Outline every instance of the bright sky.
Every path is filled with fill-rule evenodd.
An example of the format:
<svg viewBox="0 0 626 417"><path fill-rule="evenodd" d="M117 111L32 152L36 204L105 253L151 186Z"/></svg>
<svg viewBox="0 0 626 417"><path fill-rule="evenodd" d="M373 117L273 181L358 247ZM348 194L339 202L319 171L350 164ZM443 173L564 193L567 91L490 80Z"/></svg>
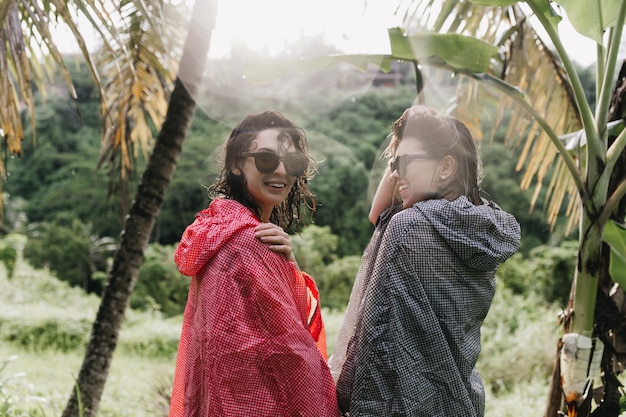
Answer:
<svg viewBox="0 0 626 417"><path fill-rule="evenodd" d="M213 35L211 56L218 56L228 52L232 39L244 41L252 48L278 54L286 42L290 43L304 36L323 35L327 42L335 45L346 53L368 52L372 53L389 52L387 28L400 25L401 19L393 14L393 0L244 0L229 0L218 3L217 25Z"/></svg>
<svg viewBox="0 0 626 417"><path fill-rule="evenodd" d="M268 52L274 54L303 36L313 36L322 34L327 41L335 45L345 53L390 53L387 35L388 28L400 25L402 17L394 16L395 8L400 1L387 0L222 0L218 2L217 26L213 34L210 57L222 57L229 54L230 46L233 40L245 41L251 48ZM559 26L564 45L578 63L585 66L595 62L595 47L593 42L579 35L565 20ZM78 52L78 47L69 44L62 46L62 52ZM61 38L69 36L62 32Z"/></svg>
<svg viewBox="0 0 626 417"><path fill-rule="evenodd" d="M387 28L401 25L401 16L394 16L394 10L401 1L387 0L250 0L229 0L218 3L217 27L213 34L210 56L222 56L228 53L230 41L234 39L245 41L252 48L275 53L279 52L287 42L303 37L322 34L328 42L333 44L346 53L390 53L387 32ZM587 66L595 61L595 44L577 33L568 22L564 21L559 25L562 41L578 63Z"/></svg>

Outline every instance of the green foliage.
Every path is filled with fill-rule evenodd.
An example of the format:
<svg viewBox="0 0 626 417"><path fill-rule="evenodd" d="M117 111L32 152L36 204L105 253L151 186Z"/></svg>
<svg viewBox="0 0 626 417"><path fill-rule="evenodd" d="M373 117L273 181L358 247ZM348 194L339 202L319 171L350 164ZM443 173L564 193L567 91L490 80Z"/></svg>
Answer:
<svg viewBox="0 0 626 417"><path fill-rule="evenodd" d="M292 249L300 268L314 277L324 274L326 265L335 260L338 238L332 234L330 227L325 226L309 225L300 234L291 236Z"/></svg>
<svg viewBox="0 0 626 417"><path fill-rule="evenodd" d="M517 386L524 383L531 383L538 380L547 380L551 374L554 351L556 346L545 343L545 335L558 333L557 315L559 311L558 307L547 303L543 306L538 305L534 294L517 295L500 283L482 330L482 339L483 349L479 358L478 368L489 391L495 395L502 395L512 391Z"/></svg>
<svg viewBox="0 0 626 417"><path fill-rule="evenodd" d="M622 289L626 289L626 228L613 221L611 221L606 224L605 231L604 240L609 247L611 252L609 270L612 280L619 284Z"/></svg>
<svg viewBox="0 0 626 417"><path fill-rule="evenodd" d="M24 233L24 228L27 222L27 218L25 213L25 209L27 202L24 198L11 196L7 193L2 193L3 207L2 229L3 233L10 233L15 232L20 233Z"/></svg>
<svg viewBox="0 0 626 417"><path fill-rule="evenodd" d="M366 218L369 210L366 193L368 185L368 175L364 165L351 157L344 158L337 149L333 157L333 147L329 145L327 157L319 163L322 174L312 180L311 188L316 196L318 207L314 216L315 224L320 226L329 227L335 235L339 237L339 241L335 248L337 256L341 257L347 254L360 254L374 229Z"/></svg>
<svg viewBox="0 0 626 417"><path fill-rule="evenodd" d="M175 358L179 342L181 326L181 320L180 316L169 318L171 319L162 319L157 315L151 315L137 314L134 319L123 328L120 335L120 351L127 355L144 357L145 358Z"/></svg>
<svg viewBox="0 0 626 417"><path fill-rule="evenodd" d="M49 268L61 279L66 281L75 286L85 287L90 275L88 260L89 246L89 241L79 221L75 220L69 227L58 224L40 224L33 233L24 249L24 257L36 268Z"/></svg>
<svg viewBox="0 0 626 417"><path fill-rule="evenodd" d="M73 286L82 287L85 291L99 293L101 289L101 282L94 279L94 274L98 271L105 271L107 266L107 259L115 249L115 245L112 239L103 239L93 235L90 226L83 223L68 213L59 213L51 223L42 223L31 226L30 237L24 248L24 257L36 267L41 268L47 267L61 279L68 282Z"/></svg>
<svg viewBox="0 0 626 417"><path fill-rule="evenodd" d="M86 344L99 303L98 296L85 294L81 289L70 286L68 282L60 281L45 270L35 270L27 263L22 261L18 250L18 260L13 279L9 280L0 273L0 305L11 308L0 308L0 343L6 343L24 352L41 352L45 351L66 352L80 352ZM128 354L139 354L146 357L171 357L176 351L180 330L180 317L169 320L162 320L160 314L153 312L140 312L131 310L127 314L120 336L119 348ZM156 248L150 256L155 258L172 249Z"/></svg>
<svg viewBox="0 0 626 417"><path fill-rule="evenodd" d="M352 288L361 260L360 256L353 255L344 257L336 260L326 266L325 274L318 276L316 281L318 285L322 297L321 302L323 306L334 310L343 311L347 305Z"/></svg>
<svg viewBox="0 0 626 417"><path fill-rule="evenodd" d="M368 194L372 170L378 159L378 154L390 131L392 122L413 102L414 94L408 87L391 90L379 89L343 101L320 116L308 119L305 128L308 134L312 153L319 162L319 173L311 182L311 188L318 201L319 205L314 217L315 223L321 226L330 226L332 233L339 237L336 253L338 257L361 254L374 228L367 219L370 201Z"/></svg>
<svg viewBox="0 0 626 417"><path fill-rule="evenodd" d="M175 249L175 245L165 246L151 243L144 254L144 259L139 269L136 287L131 296L131 308L146 311L159 311L166 317L172 317L183 313L186 303L190 279L180 274L174 261L173 253Z"/></svg>
<svg viewBox="0 0 626 417"><path fill-rule="evenodd" d="M324 308L342 310L346 306L360 262L360 256L348 256L340 258L336 256L337 245L339 241L338 237L332 233L330 227L311 225L304 229L300 235L295 235L291 237L292 248L300 268L313 276L320 292L321 303Z"/></svg>
<svg viewBox="0 0 626 417"><path fill-rule="evenodd" d="M52 350L64 352L75 350L85 346L91 325L91 320L85 318L77 320L68 320L65 318L60 322L58 318L30 317L25 319L19 318L15 318L11 319L5 318L0 326L0 338L5 341L9 342L22 350L38 352L45 350Z"/></svg>
<svg viewBox="0 0 626 417"><path fill-rule="evenodd" d="M9 244L8 245L4 244L6 245L0 246L0 261L3 262L7 270L7 274L9 278L11 278L15 267L15 263L17 259L17 249L13 246Z"/></svg>
<svg viewBox="0 0 626 417"><path fill-rule="evenodd" d="M0 278L0 304L12 307L0 310L0 342L9 343L23 351L39 352L47 350L66 352L82 348L86 342L97 305L97 298L85 295L80 289L70 287L68 283L59 280L47 273L32 271L18 254L18 261L11 281Z"/></svg>
<svg viewBox="0 0 626 417"><path fill-rule="evenodd" d="M118 236L122 227L122 217L115 212L114 200L107 200L107 174L95 169L99 153L99 125L82 127L78 132L49 132L43 127L38 125L38 135L43 135L47 139L36 145L29 142L24 144L22 157L18 160L11 160L8 167L9 179L6 184L5 189L12 199L20 198L26 202L22 209L28 222L49 222L57 213L66 212L86 223L92 224L95 232L101 236ZM67 119L58 117L53 124L60 126L66 126L71 124Z"/></svg>
<svg viewBox="0 0 626 417"><path fill-rule="evenodd" d="M506 287L514 293L526 296L531 296L548 303L558 303L565 306L568 301L571 285L574 275L577 259L577 240L565 240L555 247L544 245L537 246L531 250L527 257L519 253L515 255L502 265L498 271L498 276L503 282Z"/></svg>

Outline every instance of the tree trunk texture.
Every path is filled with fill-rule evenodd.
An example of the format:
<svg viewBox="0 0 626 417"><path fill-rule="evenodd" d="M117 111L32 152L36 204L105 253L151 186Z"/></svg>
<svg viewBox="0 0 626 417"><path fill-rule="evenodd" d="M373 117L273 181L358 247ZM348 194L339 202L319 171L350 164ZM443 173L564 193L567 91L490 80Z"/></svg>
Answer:
<svg viewBox="0 0 626 417"><path fill-rule="evenodd" d="M173 174L196 109L196 95L202 76L216 15L216 0L196 0L178 76L169 101L166 117L139 185L120 237L120 242L96 318L93 324L90 338L79 374L62 417L95 416L97 412L115 350L118 342L119 334L136 280L138 271L154 225Z"/></svg>
<svg viewBox="0 0 626 417"><path fill-rule="evenodd" d="M622 364L626 363L626 292L621 287L615 288L609 273L610 250L607 244L602 244L601 263L598 280L598 288L594 318L594 333L598 336L605 346L604 355L601 366L603 386L595 388L593 398L600 404L594 411L590 413L590 404L591 396L577 411L577 417L617 417L620 413L619 401L621 394L619 390L622 385L616 376L624 370ZM617 80L612 99L607 120L612 121L626 118L626 62L624 60ZM558 367L560 352L559 348L556 356L557 364L555 368L549 392L547 409L544 417L555 417L560 415L563 405L560 378ZM626 176L626 152L622 152L620 158L614 167L608 189L608 195L612 194L621 180ZM626 199L623 198L610 219L623 223L626 215ZM609 147L616 137L608 137ZM572 292L575 285L575 279L572 285Z"/></svg>

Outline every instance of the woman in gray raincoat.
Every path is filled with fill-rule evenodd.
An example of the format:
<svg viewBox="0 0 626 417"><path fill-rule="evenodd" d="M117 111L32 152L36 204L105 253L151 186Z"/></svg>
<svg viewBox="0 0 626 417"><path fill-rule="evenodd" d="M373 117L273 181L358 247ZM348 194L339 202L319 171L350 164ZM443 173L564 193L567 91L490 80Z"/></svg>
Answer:
<svg viewBox="0 0 626 417"><path fill-rule="evenodd" d="M342 412L351 417L369 416L478 417L484 415L484 389L476 365L481 346L481 327L490 307L495 291L495 273L498 266L518 250L520 239L520 226L514 217L479 196L480 166L475 142L464 124L423 106L415 106L406 110L393 126L393 135L384 155L390 161L373 201L370 217L377 227L364 254L330 364L332 374L337 382L338 401Z"/></svg>

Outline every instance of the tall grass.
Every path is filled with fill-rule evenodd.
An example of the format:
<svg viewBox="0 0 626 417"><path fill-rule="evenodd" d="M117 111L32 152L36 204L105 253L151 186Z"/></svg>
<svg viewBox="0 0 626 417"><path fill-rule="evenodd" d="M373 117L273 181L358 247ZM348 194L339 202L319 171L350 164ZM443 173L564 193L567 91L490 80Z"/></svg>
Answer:
<svg viewBox="0 0 626 417"><path fill-rule="evenodd" d="M560 334L557 322L557 316L560 309L555 305L547 305L528 296L513 295L510 290L498 284L495 298L482 330L482 350L477 364L486 390L486 417L519 417L520 415L542 417L545 410L556 348L556 343Z"/></svg>
<svg viewBox="0 0 626 417"><path fill-rule="evenodd" d="M5 398L0 397L0 417L31 417L60 415L70 395L83 358L85 346L100 302L97 297L88 295L55 278L49 271L34 269L18 257L12 278L8 278L4 267L0 263L0 363L6 363L0 374L0 392L7 394ZM163 391L168 391L173 373L175 356L181 324L180 317L166 320L156 313L144 313L129 310L121 332L119 345L109 373L98 415L102 417L155 417L167 415L167 406L164 402ZM4 400L8 400L11 406L4 412L1 407ZM23 242L20 237L11 237L18 248Z"/></svg>

